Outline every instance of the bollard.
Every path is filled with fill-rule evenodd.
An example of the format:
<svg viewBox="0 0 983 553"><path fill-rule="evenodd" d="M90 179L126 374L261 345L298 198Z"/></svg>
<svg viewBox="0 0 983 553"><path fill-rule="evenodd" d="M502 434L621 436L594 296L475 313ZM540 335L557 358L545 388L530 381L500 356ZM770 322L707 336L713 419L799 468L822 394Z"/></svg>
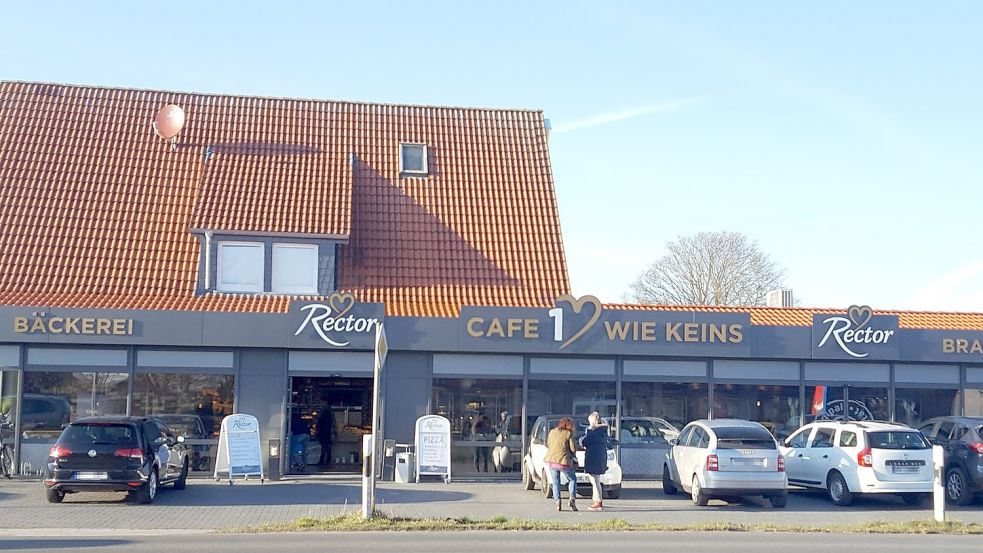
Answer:
<svg viewBox="0 0 983 553"><path fill-rule="evenodd" d="M362 512L364 520L372 518L373 512L372 500L370 496L372 492L371 487L372 468L374 461L372 453L374 445L373 444L373 435L363 435L362 452L363 459L362 472Z"/></svg>
<svg viewBox="0 0 983 553"><path fill-rule="evenodd" d="M942 446L936 445L933 448L933 457L934 473L933 484L934 516L936 522L945 522L945 501L944 478L944 451Z"/></svg>

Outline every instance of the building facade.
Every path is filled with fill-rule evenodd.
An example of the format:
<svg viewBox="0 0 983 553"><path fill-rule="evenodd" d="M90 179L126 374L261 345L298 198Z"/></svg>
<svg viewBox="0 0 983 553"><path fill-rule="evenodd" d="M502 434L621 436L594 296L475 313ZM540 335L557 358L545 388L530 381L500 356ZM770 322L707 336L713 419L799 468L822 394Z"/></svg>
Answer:
<svg viewBox="0 0 983 553"><path fill-rule="evenodd" d="M383 374L386 437L408 444L416 417L439 413L452 421L454 474L505 472L517 468L526 433L539 414L600 412L613 420L624 445L639 437L624 421L653 416L677 427L703 416L759 420L781 438L812 418L846 416L912 423L943 414L983 415L983 315L872 310L864 306L824 309L603 305L595 298L570 296L549 161L545 119L540 112L239 97L9 82L0 85L0 223L0 413L13 427L3 436L14 445L20 473L36 474L64 423L82 415L109 414L160 415L192 440L196 471L212 470L217 433L223 416L237 412L258 416L264 442L285 448L293 435L311 435L305 470L359 471L358 444L372 420L372 349L376 324L385 324L391 350ZM162 141L148 127L157 110L171 103L186 110L188 124L174 142ZM495 455L486 469L488 450L508 447L506 462ZM292 471L286 455L279 455L281 471Z"/></svg>

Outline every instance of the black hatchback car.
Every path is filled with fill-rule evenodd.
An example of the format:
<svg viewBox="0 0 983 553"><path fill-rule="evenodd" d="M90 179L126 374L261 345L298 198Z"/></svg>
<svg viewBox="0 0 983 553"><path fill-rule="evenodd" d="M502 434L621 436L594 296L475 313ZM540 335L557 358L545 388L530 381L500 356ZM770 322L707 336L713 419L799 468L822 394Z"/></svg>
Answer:
<svg viewBox="0 0 983 553"><path fill-rule="evenodd" d="M87 491L127 491L141 503L151 503L155 498L161 484L173 483L175 489L184 489L189 469L189 457L183 438L176 438L161 420L150 417L87 417L71 422L64 430L49 454L44 480L47 501L55 503L61 502L66 494Z"/></svg>
<svg viewBox="0 0 983 553"><path fill-rule="evenodd" d="M945 456L945 490L947 500L958 505L970 505L976 495L983 495L983 417L969 417L948 416L932 418L919 425L919 429L932 443L943 447Z"/></svg>

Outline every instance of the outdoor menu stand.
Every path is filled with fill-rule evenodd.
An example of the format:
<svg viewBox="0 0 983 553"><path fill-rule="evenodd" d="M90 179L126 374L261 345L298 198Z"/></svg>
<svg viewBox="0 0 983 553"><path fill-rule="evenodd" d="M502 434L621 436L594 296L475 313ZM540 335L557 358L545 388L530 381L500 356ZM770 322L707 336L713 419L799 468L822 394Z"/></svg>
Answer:
<svg viewBox="0 0 983 553"><path fill-rule="evenodd" d="M445 483L451 483L451 458L450 454L451 438L451 430L450 421L444 417L437 415L427 415L417 419L415 426L415 479L418 484L422 475L435 475L442 476Z"/></svg>
<svg viewBox="0 0 983 553"><path fill-rule="evenodd" d="M262 465L258 420L253 416L245 414L234 414L224 418L221 425L219 444L214 473L215 481L220 481L219 473L227 473L230 487L235 477L241 476L244 480L248 480L250 476L259 476L261 484L265 482L265 476Z"/></svg>

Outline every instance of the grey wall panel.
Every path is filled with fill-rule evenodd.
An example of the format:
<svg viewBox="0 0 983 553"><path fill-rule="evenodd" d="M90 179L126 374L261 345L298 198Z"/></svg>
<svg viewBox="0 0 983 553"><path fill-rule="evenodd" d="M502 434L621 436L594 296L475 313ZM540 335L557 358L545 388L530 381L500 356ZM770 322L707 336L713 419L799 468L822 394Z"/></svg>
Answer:
<svg viewBox="0 0 983 553"><path fill-rule="evenodd" d="M287 384L286 376L287 364L287 355L285 350L254 350L243 350L240 354L240 367L238 389L237 412L256 416L260 425L261 449L264 467L268 466L268 439L283 439L283 427L285 415L282 411ZM289 452L289 444L281 444L281 451Z"/></svg>
<svg viewBox="0 0 983 553"><path fill-rule="evenodd" d="M890 379L890 365L878 363L863 364L857 363L836 363L806 362L805 367L805 380L819 382L879 382L888 383Z"/></svg>
<svg viewBox="0 0 983 553"><path fill-rule="evenodd" d="M579 359L557 358L531 358L530 363L530 374L557 375L588 375L611 376L615 375L615 364L613 359Z"/></svg>
<svg viewBox="0 0 983 553"><path fill-rule="evenodd" d="M0 346L0 367L18 367L20 363L20 350L19 346L13 345L11 346Z"/></svg>
<svg viewBox="0 0 983 553"><path fill-rule="evenodd" d="M624 377L639 376L665 376L707 379L706 363L702 361L650 361L624 360Z"/></svg>
<svg viewBox="0 0 983 553"><path fill-rule="evenodd" d="M28 348L27 363L31 365L83 366L94 366L127 367L127 352L123 349L83 349L61 348Z"/></svg>
<svg viewBox="0 0 983 553"><path fill-rule="evenodd" d="M895 364L895 383L919 383L950 384L958 385L960 381L959 376L959 367L954 365L909 365Z"/></svg>
<svg viewBox="0 0 983 553"><path fill-rule="evenodd" d="M435 375L446 374L479 375L505 375L522 377L523 371L523 356L495 355L440 354L434 354L433 359L433 371Z"/></svg>
<svg viewBox="0 0 983 553"><path fill-rule="evenodd" d="M983 368L970 367L966 369L966 379L967 383L983 384Z"/></svg>
<svg viewBox="0 0 983 553"><path fill-rule="evenodd" d="M137 352L137 367L159 367L164 368L173 367L233 368L234 359L231 351L218 352L214 351L164 350L146 350Z"/></svg>
<svg viewBox="0 0 983 553"><path fill-rule="evenodd" d="M328 374L349 374L353 373L371 377L374 369L374 352L355 352L341 351L331 352L309 351L289 351L289 357L288 370L292 372L322 372Z"/></svg>
<svg viewBox="0 0 983 553"><path fill-rule="evenodd" d="M426 414L431 392L430 354L391 352L388 356L384 374L386 391L385 419L385 439L395 439L398 443L412 443L416 419Z"/></svg>
<svg viewBox="0 0 983 553"><path fill-rule="evenodd" d="M724 360L715 360L713 363L714 379L744 379L767 380L782 380L799 381L799 362Z"/></svg>

